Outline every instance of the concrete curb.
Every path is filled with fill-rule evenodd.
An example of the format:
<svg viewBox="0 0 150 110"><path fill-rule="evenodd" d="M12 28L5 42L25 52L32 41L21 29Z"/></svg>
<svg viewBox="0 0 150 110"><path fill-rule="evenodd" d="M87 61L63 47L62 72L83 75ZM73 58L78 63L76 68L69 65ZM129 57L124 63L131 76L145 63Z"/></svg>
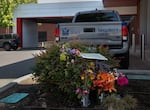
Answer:
<svg viewBox="0 0 150 110"><path fill-rule="evenodd" d="M32 74L28 74L28 75L23 76L11 82L18 83L19 84L28 79L32 79L33 77L33 75Z"/></svg>
<svg viewBox="0 0 150 110"><path fill-rule="evenodd" d="M13 87L13 86L15 86L16 84L25 84L26 81L28 85L29 83L35 83L34 81L32 81L33 75L32 74L28 74L28 75L23 76L7 84L8 84L0 88L0 93L2 93ZM32 82L31 81L32 81Z"/></svg>
<svg viewBox="0 0 150 110"><path fill-rule="evenodd" d="M0 94L6 91L17 84L18 83L12 82L10 83L9 83L1 88L0 89Z"/></svg>

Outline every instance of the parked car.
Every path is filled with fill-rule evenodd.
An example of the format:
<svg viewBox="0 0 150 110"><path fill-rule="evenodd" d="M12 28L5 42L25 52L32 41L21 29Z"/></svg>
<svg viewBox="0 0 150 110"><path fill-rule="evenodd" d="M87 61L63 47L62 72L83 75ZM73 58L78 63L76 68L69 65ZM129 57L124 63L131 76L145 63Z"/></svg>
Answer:
<svg viewBox="0 0 150 110"><path fill-rule="evenodd" d="M7 51L12 50L10 49L17 50L18 47L20 42L18 35L13 33L8 33L10 34L0 34L0 47L3 48Z"/></svg>
<svg viewBox="0 0 150 110"><path fill-rule="evenodd" d="M128 68L129 64L129 34L126 23L122 21L118 12L114 10L93 10L89 11L83 11L76 13L74 17L73 18L72 23L58 23L58 24L55 30L55 35L57 43L58 42L68 42L74 39L78 40L81 42L91 45L101 45L108 46L109 48L110 53L115 56L121 60L120 65L121 68Z"/></svg>

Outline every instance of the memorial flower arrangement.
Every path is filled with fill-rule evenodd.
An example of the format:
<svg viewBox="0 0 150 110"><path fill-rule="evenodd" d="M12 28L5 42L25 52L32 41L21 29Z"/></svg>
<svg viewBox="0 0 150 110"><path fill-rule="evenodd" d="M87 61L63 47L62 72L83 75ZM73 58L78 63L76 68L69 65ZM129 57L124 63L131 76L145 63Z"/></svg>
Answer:
<svg viewBox="0 0 150 110"><path fill-rule="evenodd" d="M76 93L78 94L79 98L82 98L89 94L91 90L97 90L98 97L99 96L101 96L101 94L106 93L104 92L109 93L117 92L117 89L115 87L116 85L120 86L124 86L128 84L128 78L124 75L121 73L114 72L108 71L102 71L100 70L96 73L93 71L89 69L87 70L79 76L81 77L81 80L83 80L83 84L82 86L77 88ZM87 106L86 104L85 106Z"/></svg>
<svg viewBox="0 0 150 110"><path fill-rule="evenodd" d="M100 96L103 92L110 93L117 92L116 85L120 86L124 86L128 84L128 80L126 76L122 73L118 72L117 71L113 69L114 64L117 65L118 61L109 56L108 52L107 54L107 48L106 50L101 47L98 49L94 49L94 54L92 53L91 48L88 47L84 45L71 43L66 43L68 44L55 44L44 52L41 52L41 54L36 56L36 61L35 68L33 68L34 74L36 80L43 88L43 90L55 92L57 95L66 96L62 99L64 99L65 103L69 104L68 103L72 104L76 102L80 102L81 101L83 106L86 107L90 105L89 95L93 90L97 91L97 96ZM104 52L100 53L100 51L102 48ZM99 57L103 59L101 59L97 58ZM111 59L111 62L108 61ZM82 54L85 53L87 54ZM102 56L105 55L107 56Z"/></svg>
<svg viewBox="0 0 150 110"><path fill-rule="evenodd" d="M128 80L126 76L122 73L118 73L117 71L111 71L110 66L103 63L102 62L102 61L108 59L98 59L98 58L94 56L94 58L92 55L94 54L88 54L89 56L85 58L82 55L80 51L76 48L70 48L64 45L62 45L60 56L60 61L66 61L66 65L71 64L76 64L76 58L74 57L81 57L83 61L87 63L85 64L83 64L84 68L80 68L81 74L80 73L81 82L78 86L76 92L76 93L78 96L78 98L82 98L81 99L90 93L91 90L96 89L97 89L98 93L97 91L98 95L99 95L104 92L108 92L110 93L118 91L115 88L115 84L118 84L119 86L123 86L128 84ZM87 103L89 102L88 100ZM92 59L90 58L92 57ZM85 106L87 106L86 104Z"/></svg>

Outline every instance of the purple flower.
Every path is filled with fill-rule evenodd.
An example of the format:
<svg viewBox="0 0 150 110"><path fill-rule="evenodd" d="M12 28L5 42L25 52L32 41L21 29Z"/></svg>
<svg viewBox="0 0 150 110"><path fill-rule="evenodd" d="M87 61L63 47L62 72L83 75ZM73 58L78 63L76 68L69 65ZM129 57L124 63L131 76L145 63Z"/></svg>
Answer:
<svg viewBox="0 0 150 110"><path fill-rule="evenodd" d="M125 77L118 77L117 82L118 85L123 86L128 84L128 79Z"/></svg>
<svg viewBox="0 0 150 110"><path fill-rule="evenodd" d="M76 54L76 49L73 49L71 50L70 51L71 54Z"/></svg>

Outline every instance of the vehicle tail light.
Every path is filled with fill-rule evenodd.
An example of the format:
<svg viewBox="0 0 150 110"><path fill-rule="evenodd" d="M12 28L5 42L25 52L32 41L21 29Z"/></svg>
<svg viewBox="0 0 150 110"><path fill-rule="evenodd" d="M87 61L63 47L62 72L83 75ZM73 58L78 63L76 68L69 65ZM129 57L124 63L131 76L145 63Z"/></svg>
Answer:
<svg viewBox="0 0 150 110"><path fill-rule="evenodd" d="M128 40L128 30L126 26L127 25L122 25L122 32L123 40Z"/></svg>
<svg viewBox="0 0 150 110"><path fill-rule="evenodd" d="M59 25L57 25L55 30L54 33L56 42L57 41L59 41L60 34Z"/></svg>

